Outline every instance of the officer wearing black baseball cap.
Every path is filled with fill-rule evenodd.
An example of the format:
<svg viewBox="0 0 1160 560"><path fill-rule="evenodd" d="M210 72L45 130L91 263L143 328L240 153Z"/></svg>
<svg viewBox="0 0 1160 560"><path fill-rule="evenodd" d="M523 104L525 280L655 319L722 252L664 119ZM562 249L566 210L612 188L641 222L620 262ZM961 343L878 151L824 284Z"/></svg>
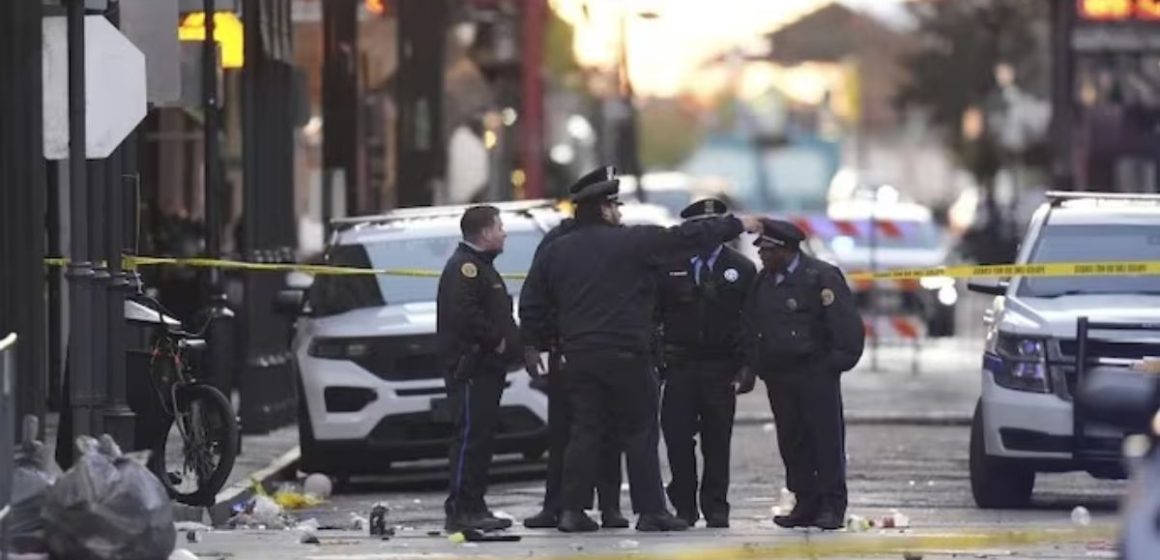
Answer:
<svg viewBox="0 0 1160 560"><path fill-rule="evenodd" d="M727 494L729 484L731 439L737 394L751 392L754 380L745 360L741 319L743 306L756 275L756 267L747 257L722 243L706 250L674 259L661 268L658 279L660 328L664 348L662 370L665 380L661 419L672 476L666 491L679 516L693 526L703 512L709 528L728 528L730 509ZM688 222L727 215L728 207L721 200L710 198L692 203L679 214ZM703 477L698 481L695 437L700 434Z"/></svg>
<svg viewBox="0 0 1160 560"><path fill-rule="evenodd" d="M796 505L788 515L775 516L774 522L781 527L817 527L828 530L839 529L844 523L847 499L843 412L840 385L840 375L856 366L864 349L864 329L850 289L840 269L802 253L799 247L807 235L798 227L788 221L765 219L756 242L763 265L744 309L750 362L764 381L775 420L779 448L785 465L787 488L796 494Z"/></svg>
<svg viewBox="0 0 1160 560"><path fill-rule="evenodd" d="M636 528L642 531L686 530L688 524L668 512L662 486L656 437L657 408L656 387L652 367L652 325L655 310L653 256L700 251L737 237L743 231L756 232L761 226L757 219L726 216L689 221L670 229L654 226L620 227L619 180L611 167L588 174L574 193L576 229L556 240L533 264L520 294L520 324L526 340L543 352L547 340L558 337L575 417L571 440L565 453L563 510L557 529L566 532L588 532L600 527L582 512L595 486L601 449L608 434L616 434L625 451L634 509L640 513ZM539 370L538 360L526 360L530 370Z"/></svg>

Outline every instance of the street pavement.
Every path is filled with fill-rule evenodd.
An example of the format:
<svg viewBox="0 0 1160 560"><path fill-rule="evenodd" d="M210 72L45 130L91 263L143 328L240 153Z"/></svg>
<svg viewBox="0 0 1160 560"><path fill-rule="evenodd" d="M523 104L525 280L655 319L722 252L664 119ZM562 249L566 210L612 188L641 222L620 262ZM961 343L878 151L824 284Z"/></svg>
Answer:
<svg viewBox="0 0 1160 560"><path fill-rule="evenodd" d="M295 531L219 530L203 534L199 543L187 543L183 534L178 542L202 558L372 559L482 557L549 557L587 555L685 554L708 560L746 555L752 557L804 557L807 552L777 549L810 542L831 548L815 550L817 557L864 558L881 539L906 539L917 535L961 539L961 535L998 534L1007 531L1055 531L1044 544L1014 546L1004 541L976 541L969 551L949 539L905 544L923 552L924 558L979 557L1047 559L1113 557L1108 534L1072 536L1071 510L1079 505L1091 510L1094 526L1106 531L1115 521L1115 506L1125 483L1097 481L1084 474L1040 475L1032 508L1019 511L981 511L972 504L967 473L968 419L978 393L979 345L964 339L926 343L921 354L917 375L910 367L908 348L881 347L878 371L871 371L869 359L844 378L844 396L851 421L848 433L850 513L875 520L897 509L910 518L910 529L827 533L781 530L770 523L784 481L763 386L741 400L733 445L732 529L720 530L698 529L671 535L641 534L629 529L581 536L516 528L509 533L524 537L519 543L453 543L444 536L428 534L441 528L447 470L439 461L403 466L383 476L354 480L321 507L291 513L299 521L314 519L322 526L348 526L352 513L365 517L376 502L389 504L388 524L397 528L396 536L386 542L356 531L318 531L319 544L301 544ZM537 511L543 490L543 466L506 458L499 460L488 500L493 510L521 519ZM631 510L626 487L621 501L626 512ZM863 551L836 550L849 545L863 546ZM902 557L897 548L884 557Z"/></svg>

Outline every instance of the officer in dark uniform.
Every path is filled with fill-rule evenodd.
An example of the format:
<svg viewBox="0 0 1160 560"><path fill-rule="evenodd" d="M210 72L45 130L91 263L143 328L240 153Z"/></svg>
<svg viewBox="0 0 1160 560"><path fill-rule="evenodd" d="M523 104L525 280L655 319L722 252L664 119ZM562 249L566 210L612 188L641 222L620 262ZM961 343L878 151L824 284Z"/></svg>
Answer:
<svg viewBox="0 0 1160 560"><path fill-rule="evenodd" d="M461 229L464 239L449 259L440 277L437 300L437 336L441 356L445 357L444 367L447 393L457 426L456 436L450 448L450 492L445 504L445 529L449 532L467 529L496 530L511 527L511 520L496 518L488 509L484 500L501 395L506 381L506 365L519 358L520 341L512 313L512 301L504 281L493 265L494 259L502 252L506 236L498 209L491 206L476 206L466 210L461 220Z"/></svg>
<svg viewBox="0 0 1160 560"><path fill-rule="evenodd" d="M799 248L806 235L790 222L763 219L763 231L756 244L763 264L745 309L746 334L750 341L750 362L765 383L776 423L778 444L786 468L786 486L797 496L793 512L773 519L781 527L815 527L830 530L842 527L847 505L845 431L839 376L859 363L864 347L864 327L847 283L840 269L802 253Z"/></svg>
<svg viewBox="0 0 1160 560"><path fill-rule="evenodd" d="M700 486L700 510L711 528L729 527L729 506L727 494L729 484L731 439L737 395L753 390L754 378L745 360L741 319L742 309L756 274L756 268L749 259L737 251L724 245L719 245L691 256L685 255L668 263L660 272L659 316L664 350L663 375L665 380L661 419L672 475L667 494L679 516L693 526L698 519L698 479L694 437L700 432L704 473ZM692 203L680 213L685 220L698 220L727 214L726 204L714 198Z"/></svg>
<svg viewBox="0 0 1160 560"><path fill-rule="evenodd" d="M564 503L558 529L565 532L595 531L600 527L582 512L594 489L604 437L616 433L626 454L634 509L640 513L636 528L642 531L686 530L687 524L667 511L660 473L656 433L658 399L651 355L655 293L655 270L649 266L651 257L707 249L738 236L744 228L757 232L761 223L752 218L717 217L687 222L671 230L654 226L620 227L619 181L610 167L604 180L584 187L572 196L576 206L576 230L558 240L534 263L520 295L521 327L532 341L549 339L544 333L558 333L562 355L561 362L575 416L564 466Z"/></svg>
<svg viewBox="0 0 1160 560"><path fill-rule="evenodd" d="M562 494L564 457L570 438L573 413L566 390L566 385L560 365L559 339L554 334L550 340L525 340L525 362L538 363L541 347L549 350L547 385L549 403L548 418L550 444L543 510L523 521L526 528L557 528L562 507ZM628 528L630 523L620 511L621 453L615 438L605 438L600 461L596 489L604 528ZM576 229L575 219L567 218L547 233L537 248L533 262L556 240ZM569 190L575 193L590 185L606 181L606 171L601 169L580 178ZM540 333L528 333L533 336Z"/></svg>

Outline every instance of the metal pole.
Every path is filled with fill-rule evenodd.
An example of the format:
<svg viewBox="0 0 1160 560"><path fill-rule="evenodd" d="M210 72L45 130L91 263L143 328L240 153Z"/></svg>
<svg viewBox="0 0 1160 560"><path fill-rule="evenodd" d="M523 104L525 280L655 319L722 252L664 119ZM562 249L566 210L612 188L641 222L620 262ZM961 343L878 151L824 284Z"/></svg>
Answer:
<svg viewBox="0 0 1160 560"><path fill-rule="evenodd" d="M87 232L89 197L86 182L86 125L85 59L84 0L70 0L67 5L68 65L69 162L70 210L70 259L67 271L70 307L69 312L70 333L67 375L69 380L72 415L72 436L91 434L95 427L94 408L100 404L93 397L93 350L89 336L93 327L90 295L94 284L94 274ZM65 442L64 448L71 450L70 442Z"/></svg>
<svg viewBox="0 0 1160 560"><path fill-rule="evenodd" d="M1073 97L1074 83L1074 54L1071 44L1071 38L1076 16L1075 9L1075 2L1071 0L1055 0L1051 3L1052 11L1052 117L1051 128L1054 141L1053 174L1053 188L1070 190L1074 188L1074 162L1072 138L1074 101Z"/></svg>
<svg viewBox="0 0 1160 560"><path fill-rule="evenodd" d="M521 131L522 163L526 176L524 198L535 199L543 197L545 193L545 179L543 155L544 127L544 86L541 71L546 11L546 0L525 0L523 4L523 34L521 78L522 82L522 100Z"/></svg>
<svg viewBox="0 0 1160 560"><path fill-rule="evenodd" d="M221 258L222 194L219 183L221 176L219 147L218 48L216 41L216 11L215 0L203 0L203 10L205 14L205 33L203 45L203 92L204 134L203 138L204 208L206 236L205 255L211 259ZM205 277L208 315L198 318L204 320L214 320L205 335L209 344L209 367L206 376L220 389L228 392L230 388L232 362L228 354L228 342L229 334L226 325L216 319L227 317L227 297L222 285L221 271L216 268L209 268Z"/></svg>

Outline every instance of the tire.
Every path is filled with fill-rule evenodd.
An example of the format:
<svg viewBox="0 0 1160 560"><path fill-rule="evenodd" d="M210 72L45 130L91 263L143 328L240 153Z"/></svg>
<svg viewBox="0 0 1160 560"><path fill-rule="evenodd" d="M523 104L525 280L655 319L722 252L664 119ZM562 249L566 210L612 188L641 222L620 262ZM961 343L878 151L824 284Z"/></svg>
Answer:
<svg viewBox="0 0 1160 560"><path fill-rule="evenodd" d="M174 426L175 419L168 418L166 435L156 443L150 463L153 470L174 500L185 505L208 507L214 505L216 495L225 485L232 471L238 452L239 428L233 408L227 398L215 387L203 384L183 386L177 392L177 408L183 411L196 411L205 420L199 423L203 428L208 424L206 436L212 449L216 451L217 461L207 475L196 473L196 486L191 490L178 487L176 477L171 467L180 466L185 472L185 465L169 465L166 460L166 445ZM179 437L178 444L185 445Z"/></svg>
<svg viewBox="0 0 1160 560"><path fill-rule="evenodd" d="M981 403L977 403L971 426L970 441L969 466L972 495L977 506L983 509L1014 509L1028 506L1032 496L1036 473L1013 462L987 455L984 440L984 427Z"/></svg>

